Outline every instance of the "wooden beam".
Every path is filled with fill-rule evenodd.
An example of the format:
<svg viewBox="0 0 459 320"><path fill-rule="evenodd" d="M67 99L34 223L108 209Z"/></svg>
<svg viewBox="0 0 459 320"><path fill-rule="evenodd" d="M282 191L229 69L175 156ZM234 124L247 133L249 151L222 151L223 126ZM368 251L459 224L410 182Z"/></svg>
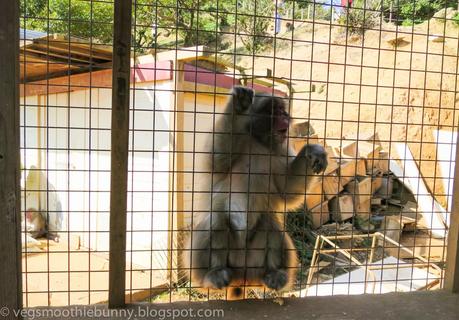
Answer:
<svg viewBox="0 0 459 320"><path fill-rule="evenodd" d="M394 143L392 151L392 156L397 156L403 166L400 166L396 161L391 160L390 165L390 169L397 177L413 194L418 204L419 212L424 218L432 235L438 238L445 238L448 227L445 223L448 220L446 211L436 200L427 189L421 174L412 154L407 144L401 143Z"/></svg>
<svg viewBox="0 0 459 320"><path fill-rule="evenodd" d="M20 137L19 124L19 94L18 90L19 76L19 2L2 1L2 15L0 19L0 73L0 94L2 98L0 104L0 242L0 282L1 286L0 295L0 306L9 313L1 313L2 319L17 319L13 313L22 307L22 278L21 255L21 240L20 227L21 223L20 206L20 162L19 141Z"/></svg>
<svg viewBox="0 0 459 320"><path fill-rule="evenodd" d="M175 195L172 205L171 216L169 223L169 242L170 256L168 269L170 282L174 283L178 281L178 270L175 268L180 260L180 254L176 239L179 231L184 229L184 201L185 179L184 169L185 167L185 160L183 151L185 150L185 137L183 132L185 127L185 116L184 112L185 106L185 94L183 89L183 85L185 80L185 63L176 60L174 64L174 96L175 118L174 123L175 139L174 143L175 145L174 152L175 162L173 167L175 178L174 184L171 188Z"/></svg>
<svg viewBox="0 0 459 320"><path fill-rule="evenodd" d="M21 55L25 55L26 61L30 57L50 63L55 62L67 64L71 64L78 65L78 63L82 64L85 66L99 62L97 61L90 61L90 59L84 59L78 58L78 56L71 51L63 54L57 53L51 50L43 52L44 51L37 50L32 47L23 48Z"/></svg>
<svg viewBox="0 0 459 320"><path fill-rule="evenodd" d="M111 153L111 178L110 201L110 242L109 265L109 308L119 308L125 306L126 250L126 227L128 158L129 126L130 80L131 22L132 0L115 0L114 21L112 92Z"/></svg>
<svg viewBox="0 0 459 320"><path fill-rule="evenodd" d="M455 293L459 293L459 219L459 166L456 164L454 172L454 181L452 203L452 209L450 217L450 221L448 234L447 253L447 258L444 288ZM456 147L456 162L459 158L459 147Z"/></svg>
<svg viewBox="0 0 459 320"><path fill-rule="evenodd" d="M23 96L43 95L81 90L87 90L90 83L92 87L103 88L112 88L112 71L107 64L92 67L92 73L88 69L83 73L76 73L71 70L73 74L69 76L67 75L43 80L32 81L30 77L27 77L27 83L22 83L20 87L20 95ZM138 83L153 81L160 81L172 79L172 61L161 61L154 64L145 64L135 65L131 70L131 81ZM67 73L70 71L66 70L61 72ZM54 76L47 74L51 77ZM100 68L103 70L98 70Z"/></svg>
<svg viewBox="0 0 459 320"><path fill-rule="evenodd" d="M91 47L83 48L75 46L73 42L69 43L68 41L67 43L60 41L54 41L50 40L48 44L46 41L37 40L33 44L33 48L41 49L44 50L48 50L48 46L54 52L60 52L64 54L72 54L72 55L76 54L81 57L82 56L86 57L88 61L92 56L92 59L98 59L107 61L111 61L112 56L112 52L104 51L100 53L97 49L98 44L92 44L92 51ZM28 48L24 50L29 50ZM96 49L93 48L96 47Z"/></svg>

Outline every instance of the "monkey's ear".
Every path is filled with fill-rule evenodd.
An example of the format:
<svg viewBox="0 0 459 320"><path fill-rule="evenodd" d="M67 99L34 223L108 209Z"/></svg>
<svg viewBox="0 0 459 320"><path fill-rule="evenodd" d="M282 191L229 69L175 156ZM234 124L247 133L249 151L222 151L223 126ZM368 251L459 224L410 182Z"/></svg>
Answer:
<svg viewBox="0 0 459 320"><path fill-rule="evenodd" d="M233 87L233 88L231 92L232 96L233 106L236 112L240 113L245 111L252 105L254 97L255 94L253 89L247 87L237 86Z"/></svg>

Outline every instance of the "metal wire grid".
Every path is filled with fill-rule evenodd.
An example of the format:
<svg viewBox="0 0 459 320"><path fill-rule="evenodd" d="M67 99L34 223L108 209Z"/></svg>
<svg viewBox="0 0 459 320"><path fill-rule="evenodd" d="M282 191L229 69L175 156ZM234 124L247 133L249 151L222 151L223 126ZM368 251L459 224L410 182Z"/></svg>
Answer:
<svg viewBox="0 0 459 320"><path fill-rule="evenodd" d="M447 43L457 43L457 34L447 35L446 25L454 20L446 17L442 34L443 42L432 44L427 39L432 36L430 19L425 30L383 24L383 16L379 16L380 26L371 27L356 41L350 33L349 15L342 22L317 20L314 14L319 7L342 9L341 5L303 1L293 2L292 18L280 18L292 22L293 26L301 25L312 28L309 39L301 39L296 28L289 32L270 35L272 56L266 50L256 53L241 51L237 29L238 17L242 15L236 2L225 8L220 7L222 0L212 8L205 8L206 1L192 2L196 7L189 7L186 2L134 1L133 34L142 28L152 31L156 39L160 30L169 29L172 41L145 46L134 41L132 49L133 61L139 61L149 49L156 53L173 50L169 58L174 62L169 70L155 60L147 65L138 64L133 67L133 73L154 71L148 86L132 80L128 209L127 300L138 301L164 291L163 300L215 298L209 292L199 293L180 274L189 267L178 265L182 235L193 221L200 192L194 185L203 173L198 164L207 151L199 145L202 139L214 132L215 120L221 112L221 106L227 95L215 86L204 87L196 80L186 87L178 75L195 77L209 75L215 85L221 72L216 56L236 65L242 61L248 66L248 77L265 76L256 70L262 65L269 67L274 75L283 74L270 80L273 88L279 78L300 84L312 93L314 86L326 86L325 96L290 97L288 102L302 104L304 112L293 120L310 120L320 132L320 137L340 147L351 141L358 141L362 133L375 133L388 127L379 138L390 156L395 153L391 143L404 142L416 149L415 157L435 197L451 196L452 190L439 191L437 141L426 141L425 129L428 125L446 130L457 131L455 107L457 77L457 45L445 49ZM26 246L23 253L25 306L54 304L53 296L62 295L62 304L75 304L74 298L80 293L85 304L107 299L107 270L91 264L95 255L108 254L108 247L99 244L93 235L107 234L108 200L93 200L92 196L108 197L109 191L106 187L110 171L106 161L110 149L99 136L110 134L110 103L95 102L95 98L110 97L109 88L93 81L93 72L111 68L93 64L94 56L90 53L88 66L89 81L83 84L71 82L72 72L68 71L68 83L53 84L50 69L54 66L50 53L52 41L47 39L46 72L41 84L27 82L27 66L31 63L24 54L23 68L24 72L23 88L41 86L45 88L40 98L24 97L21 102L22 156L23 166L27 172L39 171L44 173L57 193L67 200L61 211L66 217L66 228L59 233L68 235L66 247L53 250L49 239L46 243L46 263L33 270L31 262L33 257ZM180 42L182 27L163 23L158 17L158 11L165 10L186 10L195 14L198 22L203 15L234 15L234 30L222 31L217 22L213 31L195 28L198 44L208 45L204 49L182 47ZM69 25L67 37L62 43L68 46L68 65L71 66L72 23L83 22L69 17L65 20L52 18L48 9L48 16L22 16L20 21L42 20L47 23L48 35L54 34L49 24L59 20ZM93 20L94 4L113 7L113 2L68 0L68 6L83 3L90 6L90 19L86 21L94 37L96 27L107 23ZM198 59L202 53L214 56L205 71L196 64L190 69L179 58L185 52ZM221 51L211 43L199 43L199 35L210 33L226 37L232 50ZM414 232L413 245L427 237L426 249L441 248L442 253L435 263L442 266L445 259L445 243L433 244L434 239L429 235ZM410 45L389 47L383 42L388 33L394 38L406 37ZM312 244L307 226L307 215L301 215L299 238ZM33 190L24 185L23 193L38 191L45 194L47 213L51 213L49 199L53 191L47 182L45 189ZM76 250L71 248L71 236L88 234L86 245ZM296 18L294 13L307 4L313 5L311 19ZM81 230L72 226L72 216L83 215L88 223ZM55 151L66 155L63 167L49 161ZM141 20L141 9L150 8L153 17L148 26ZM77 152L85 153L85 166L71 167ZM159 71L170 71L173 75L168 86L158 79ZM88 206L75 210L70 204L79 200L78 194L83 194ZM432 122L423 115L450 112L447 123L439 116ZM60 101L53 102L52 90L67 88ZM83 104L73 95L72 90L89 92ZM332 290L338 284L334 280L344 267L332 267ZM382 12L353 4L352 10L368 13ZM59 136L64 136L65 143L52 145L53 130ZM310 57L300 57L296 48L310 47ZM58 289L52 288L55 278L60 277L67 285ZM308 284L300 276L297 287L300 296ZM365 72L376 72L375 79L367 82L363 80ZM412 78L424 73L423 84L412 84ZM299 275L306 275L310 266L304 263L299 268ZM41 134L46 137L41 146L31 143ZM79 186L74 183L83 175L88 176L87 183ZM427 80L429 76L439 78L439 85L432 86ZM302 76L295 75L298 67L303 67L310 72ZM258 16L255 3L254 17L274 21L274 16ZM85 266L72 270L72 261L85 262ZM360 250L351 240L347 249L352 253ZM451 146L451 160L455 143L452 134L450 141L441 143ZM78 112L85 113L83 122L73 123L72 119L78 119ZM72 135L77 136L77 132L84 132L84 138L72 142ZM332 266L337 265L340 260L336 251L332 257ZM434 147L433 156L426 157L422 151ZM95 42L92 37L86 40L91 53ZM176 109L180 99L189 101L182 109ZM29 114L34 112L44 117L42 123ZM421 39L426 45L425 50L414 47ZM421 102L409 98L423 91ZM431 70L431 60L440 62L440 67ZM42 300L35 304L27 300L42 295ZM343 29L342 39L336 39L336 29ZM433 171L422 170L429 163L435 164ZM59 267L55 259L67 261L67 266ZM341 139L350 132L356 133L356 138ZM417 127L420 133L414 137L409 128ZM82 274L87 280L72 279L74 274ZM356 118L346 116L353 106ZM348 261L344 268L350 270L356 267ZM413 190L417 196L428 196L419 190ZM343 50L343 55L334 55L332 50ZM233 71L225 74L236 78L239 74ZM53 124L53 110L60 113ZM391 245L383 242L382 250L390 249ZM263 289L257 297L270 296ZM274 14L278 13L280 2L276 1ZM425 57L424 65L417 63L419 57ZM372 109L373 117L361 114ZM28 41L24 30L20 42ZM329 94L337 88L342 95ZM406 99L402 101L398 98L404 91ZM426 101L429 94L439 98ZM408 82L401 81L402 75L407 75ZM45 163L33 163L38 160L45 157ZM371 90L367 98L362 89ZM27 285L38 284L39 288L33 289ZM95 293L101 293L102 297L93 298ZM388 62L386 54L391 54L392 60ZM349 80L358 72L357 80ZM338 175L339 181L349 177ZM371 165L378 159L369 158ZM428 263L434 262L427 253ZM202 129L206 121L212 124ZM337 116L333 109L342 110ZM368 41L377 36L376 43ZM400 160L409 159L405 153ZM24 211L28 209L25 196ZM102 209L94 208L104 202ZM357 88L357 95L349 96ZM414 178L404 174L403 179ZM313 283L320 284L318 276ZM412 113L419 117L411 120ZM396 270L402 269L397 261ZM363 54L372 51L374 56ZM184 188L184 181L191 183ZM432 100L439 101L435 107ZM44 276L43 280L33 276Z"/></svg>

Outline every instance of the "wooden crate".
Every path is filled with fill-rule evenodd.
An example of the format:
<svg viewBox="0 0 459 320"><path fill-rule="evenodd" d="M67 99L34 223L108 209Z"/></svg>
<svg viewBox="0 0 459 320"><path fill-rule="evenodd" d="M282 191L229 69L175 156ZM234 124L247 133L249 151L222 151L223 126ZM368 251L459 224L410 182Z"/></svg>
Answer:
<svg viewBox="0 0 459 320"><path fill-rule="evenodd" d="M382 185L383 175L382 171L378 169L374 169L372 173L371 172L372 189L372 193L374 193L378 191L381 187Z"/></svg>
<svg viewBox="0 0 459 320"><path fill-rule="evenodd" d="M364 158L366 162L366 166L367 170L371 170L373 168L378 164L380 156L380 150L381 152L382 148L380 145L362 141L358 141L357 144L357 152L358 156Z"/></svg>
<svg viewBox="0 0 459 320"><path fill-rule="evenodd" d="M366 174L366 167L365 160L363 159L353 159L347 158L349 159L343 159L340 166L339 171L339 177L340 175L342 185L346 185L347 184L353 180L358 176L365 176Z"/></svg>
<svg viewBox="0 0 459 320"><path fill-rule="evenodd" d="M328 203L329 202L325 201L310 210L312 225L312 226L315 230L330 220L330 216L329 212Z"/></svg>
<svg viewBox="0 0 459 320"><path fill-rule="evenodd" d="M350 182L350 183L345 186L345 190L350 193L353 199L354 207L356 213L362 215L366 215L370 212L372 191L372 181L370 177L363 177Z"/></svg>
<svg viewBox="0 0 459 320"><path fill-rule="evenodd" d="M326 199L330 199L336 196L343 190L343 186L340 181L340 179L335 172L330 174L326 175L323 178L323 189Z"/></svg>
<svg viewBox="0 0 459 320"><path fill-rule="evenodd" d="M342 194L330 200L329 201L329 210L332 216L334 221L340 222L352 218L354 215L354 210L353 199L351 195L347 194Z"/></svg>
<svg viewBox="0 0 459 320"><path fill-rule="evenodd" d="M311 187L310 186L306 192L306 207L309 209L313 208L324 202L324 192L322 186L322 180L318 178L316 183L314 183Z"/></svg>

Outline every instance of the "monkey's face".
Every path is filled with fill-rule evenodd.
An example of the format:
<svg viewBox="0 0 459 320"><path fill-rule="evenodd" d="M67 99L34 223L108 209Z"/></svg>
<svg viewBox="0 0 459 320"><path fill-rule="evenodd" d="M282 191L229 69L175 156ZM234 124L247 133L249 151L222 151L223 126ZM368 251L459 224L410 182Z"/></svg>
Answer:
<svg viewBox="0 0 459 320"><path fill-rule="evenodd" d="M278 145L283 143L288 138L288 130L290 122L290 117L286 110L284 101L279 97L257 94L254 99L250 112L251 122L251 134L268 146L276 147Z"/></svg>

